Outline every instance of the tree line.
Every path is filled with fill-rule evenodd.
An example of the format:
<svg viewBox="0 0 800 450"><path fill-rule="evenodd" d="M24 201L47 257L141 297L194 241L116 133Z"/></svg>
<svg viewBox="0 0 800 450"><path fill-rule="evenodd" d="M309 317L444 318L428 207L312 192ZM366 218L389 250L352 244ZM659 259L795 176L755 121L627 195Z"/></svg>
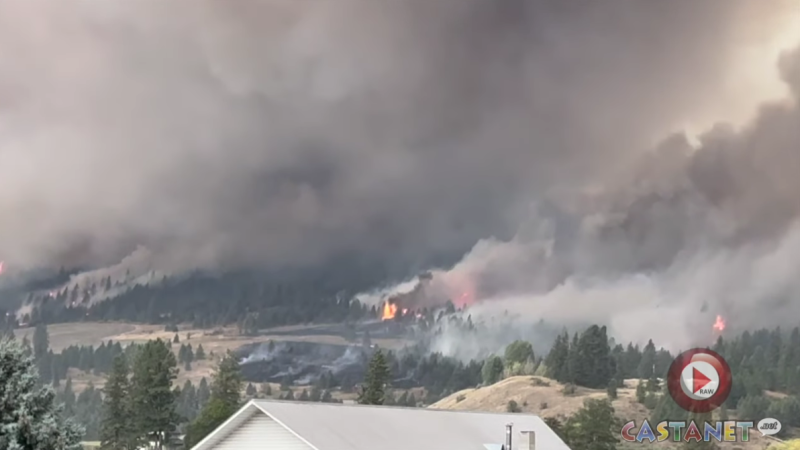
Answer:
<svg viewBox="0 0 800 450"><path fill-rule="evenodd" d="M33 325L40 322L51 323L91 320L117 320L147 323L190 323L199 328L236 324L248 329L322 321L358 320L371 314L374 318L378 313L375 309L351 301L354 294L367 290L386 279L387 274L384 269L357 261L352 262L340 261L335 267L331 267L263 272L230 272L217 276L198 272L185 277L157 277L153 274L149 281L136 280L128 273L122 278L113 280L109 277L84 284L63 287L64 277L55 277L49 285L40 283L30 286L30 293L23 300L34 307L30 313L20 319L22 323ZM358 269L349 273L344 271L354 268ZM103 299L99 303L92 299Z"/></svg>

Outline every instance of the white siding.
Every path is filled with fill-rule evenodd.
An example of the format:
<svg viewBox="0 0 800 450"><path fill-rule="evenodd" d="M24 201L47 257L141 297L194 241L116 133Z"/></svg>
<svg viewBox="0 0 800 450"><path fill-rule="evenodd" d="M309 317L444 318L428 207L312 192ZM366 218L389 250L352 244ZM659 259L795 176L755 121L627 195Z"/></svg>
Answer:
<svg viewBox="0 0 800 450"><path fill-rule="evenodd" d="M214 450L293 450L311 450L311 448L291 432L264 414L259 412L245 422L219 443L214 446Z"/></svg>

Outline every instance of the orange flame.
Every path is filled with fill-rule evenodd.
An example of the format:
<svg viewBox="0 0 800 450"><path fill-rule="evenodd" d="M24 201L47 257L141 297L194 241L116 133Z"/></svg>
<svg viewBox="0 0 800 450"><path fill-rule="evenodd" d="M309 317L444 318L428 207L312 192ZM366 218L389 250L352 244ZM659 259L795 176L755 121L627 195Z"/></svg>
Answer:
<svg viewBox="0 0 800 450"><path fill-rule="evenodd" d="M716 320L713 326L713 329L717 331L722 331L725 329L726 325L725 320L719 315L717 315Z"/></svg>
<svg viewBox="0 0 800 450"><path fill-rule="evenodd" d="M395 318L397 311L397 306L394 304L387 301L384 305L383 310L382 317L381 319L385 321L390 320Z"/></svg>

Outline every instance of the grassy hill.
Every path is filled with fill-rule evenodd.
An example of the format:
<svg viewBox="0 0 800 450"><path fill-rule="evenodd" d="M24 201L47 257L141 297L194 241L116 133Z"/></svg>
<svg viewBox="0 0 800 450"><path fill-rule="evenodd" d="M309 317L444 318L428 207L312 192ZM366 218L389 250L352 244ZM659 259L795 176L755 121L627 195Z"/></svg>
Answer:
<svg viewBox="0 0 800 450"><path fill-rule="evenodd" d="M518 376L505 379L493 385L460 391L445 398L430 406L431 408L457 410L475 410L499 412L506 412L509 401L515 401L522 412L535 414L544 417L568 417L582 407L585 398L607 398L606 391L576 387L574 393L568 395L563 393L565 386L551 379L535 376ZM618 398L611 403L620 417L637 419L646 417L648 412L644 406L636 402L635 391L638 380L625 380L626 387L618 389Z"/></svg>
<svg viewBox="0 0 800 450"><path fill-rule="evenodd" d="M506 412L510 401L517 402L520 412L534 414L545 418L552 417L563 419L573 414L581 408L586 398L607 398L606 390L598 390L576 387L574 393L566 394L564 385L548 378L536 376L515 376L503 380L493 385L464 390L453 394L433 404L429 408L451 410L468 410L498 412ZM636 401L635 392L639 380L625 380L625 387L618 389L618 398L611 402L618 416L624 423L634 419L638 425L649 416L649 410ZM753 430L751 441L747 443L719 443L720 448L736 448L748 450L763 449L780 442L774 439L763 437ZM641 448L643 444L620 443L619 448ZM668 448L676 445L665 442L657 445L661 448Z"/></svg>

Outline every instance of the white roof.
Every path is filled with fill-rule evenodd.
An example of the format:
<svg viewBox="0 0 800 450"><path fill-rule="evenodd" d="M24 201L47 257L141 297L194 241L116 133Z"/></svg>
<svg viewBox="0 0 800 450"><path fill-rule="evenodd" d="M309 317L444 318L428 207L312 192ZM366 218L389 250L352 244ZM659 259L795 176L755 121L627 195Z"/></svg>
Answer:
<svg viewBox="0 0 800 450"><path fill-rule="evenodd" d="M315 450L487 450L487 444L504 444L506 424L513 423L513 435L512 446L514 450L521 448L521 432L535 431L536 448L544 450L569 450L569 448L538 416L518 413L489 413L378 406L348 405L309 402L252 400L193 449L200 450L211 449L240 425L255 414L265 414L288 429Z"/></svg>

